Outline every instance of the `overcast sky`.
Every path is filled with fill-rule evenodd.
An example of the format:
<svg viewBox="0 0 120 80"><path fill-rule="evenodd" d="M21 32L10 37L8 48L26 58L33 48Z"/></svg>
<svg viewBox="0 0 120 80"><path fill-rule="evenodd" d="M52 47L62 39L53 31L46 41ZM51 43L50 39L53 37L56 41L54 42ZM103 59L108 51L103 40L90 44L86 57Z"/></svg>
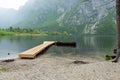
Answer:
<svg viewBox="0 0 120 80"><path fill-rule="evenodd" d="M12 8L16 10L18 10L20 6L22 6L29 0L0 0L0 7L5 8Z"/></svg>

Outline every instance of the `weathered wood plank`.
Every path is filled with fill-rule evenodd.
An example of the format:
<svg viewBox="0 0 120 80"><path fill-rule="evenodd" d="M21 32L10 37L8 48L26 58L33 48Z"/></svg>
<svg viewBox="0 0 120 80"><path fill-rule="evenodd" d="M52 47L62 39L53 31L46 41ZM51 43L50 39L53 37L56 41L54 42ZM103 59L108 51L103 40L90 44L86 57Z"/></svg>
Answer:
<svg viewBox="0 0 120 80"><path fill-rule="evenodd" d="M25 51L19 54L19 57L22 58L35 58L36 56L37 54L38 56L38 53L42 52L42 51L48 47L49 47L55 44L57 42L53 41L45 41L44 43L35 47Z"/></svg>

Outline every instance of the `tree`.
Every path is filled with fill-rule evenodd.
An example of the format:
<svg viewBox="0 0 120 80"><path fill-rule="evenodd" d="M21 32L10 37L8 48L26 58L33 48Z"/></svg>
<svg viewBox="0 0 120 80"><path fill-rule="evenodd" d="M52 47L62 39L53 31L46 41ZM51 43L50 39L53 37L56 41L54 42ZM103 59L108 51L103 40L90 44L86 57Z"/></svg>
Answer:
<svg viewBox="0 0 120 80"><path fill-rule="evenodd" d="M13 31L13 28L12 25L9 29L9 31Z"/></svg>
<svg viewBox="0 0 120 80"><path fill-rule="evenodd" d="M120 0L116 0L116 16L117 28L117 54L115 59L111 61L115 62L118 62L118 60L120 56Z"/></svg>

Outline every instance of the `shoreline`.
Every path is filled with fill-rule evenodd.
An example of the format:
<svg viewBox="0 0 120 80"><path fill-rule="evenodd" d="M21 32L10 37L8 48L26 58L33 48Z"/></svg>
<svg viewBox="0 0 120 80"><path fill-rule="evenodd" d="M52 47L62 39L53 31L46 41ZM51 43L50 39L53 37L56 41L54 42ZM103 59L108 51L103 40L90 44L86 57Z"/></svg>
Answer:
<svg viewBox="0 0 120 80"><path fill-rule="evenodd" d="M24 34L20 33L22 34L15 34L15 36L47 36L47 34Z"/></svg>
<svg viewBox="0 0 120 80"><path fill-rule="evenodd" d="M81 64L83 63L75 64L72 62L76 60L76 59L67 58L63 57L52 56L48 55L43 55L39 56L35 59L15 59L15 61L11 62L1 62L0 60L0 79L3 80L120 80L120 76L118 76L120 72L120 62L116 63L109 62L105 61L100 61L95 59L95 60L91 58L92 59L87 58L79 59L80 61L89 62L86 64Z"/></svg>

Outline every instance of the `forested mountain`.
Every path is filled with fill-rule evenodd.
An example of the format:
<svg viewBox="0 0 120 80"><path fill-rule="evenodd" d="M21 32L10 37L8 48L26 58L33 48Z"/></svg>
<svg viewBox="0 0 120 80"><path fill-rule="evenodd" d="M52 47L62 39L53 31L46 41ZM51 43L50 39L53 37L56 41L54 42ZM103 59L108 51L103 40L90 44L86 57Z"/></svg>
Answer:
<svg viewBox="0 0 120 80"><path fill-rule="evenodd" d="M0 12L4 12L5 12L4 16L0 13L0 17L3 16L1 20L0 18L0 25L3 26L9 26L25 28L34 28L43 30L47 31L51 31L66 32L70 34L114 34L116 33L116 29L115 25L116 21L115 16L115 1L113 0L28 0L28 2L17 11L10 10L14 13L10 13L10 16L7 17L7 19L5 18L8 12L2 11L0 8ZM9 25L4 25L7 24Z"/></svg>

